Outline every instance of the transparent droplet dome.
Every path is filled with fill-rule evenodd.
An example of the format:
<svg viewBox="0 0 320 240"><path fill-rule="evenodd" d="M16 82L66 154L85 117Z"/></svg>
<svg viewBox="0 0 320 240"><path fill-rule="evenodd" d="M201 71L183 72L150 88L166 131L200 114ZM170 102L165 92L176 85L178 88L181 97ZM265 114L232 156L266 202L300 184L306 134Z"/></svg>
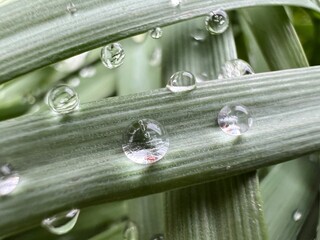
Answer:
<svg viewBox="0 0 320 240"><path fill-rule="evenodd" d="M192 90L196 88L196 80L193 74L189 72L185 71L180 71L178 72L177 72L171 76L166 86L170 91L176 93L187 92Z"/></svg>
<svg viewBox="0 0 320 240"><path fill-rule="evenodd" d="M168 150L169 146L169 140L168 135L164 127L158 122L154 120L150 119L141 119L131 123L124 132L123 137L123 141L122 148L127 157L134 162L141 164L151 164L156 162L162 159L166 154Z"/></svg>
<svg viewBox="0 0 320 240"><path fill-rule="evenodd" d="M251 66L246 62L240 59L233 59L235 60L230 60L226 62L225 63L221 68L221 71L218 77L220 79L225 79L239 77L241 76L254 74L254 72Z"/></svg>
<svg viewBox="0 0 320 240"><path fill-rule="evenodd" d="M66 114L74 111L78 109L79 107L80 101L78 95L74 89L66 85L58 85L49 91L47 97L47 103L51 110L59 114Z"/></svg>
<svg viewBox="0 0 320 240"><path fill-rule="evenodd" d="M119 43L112 43L102 48L101 53L101 60L104 65L105 66L110 69L116 68L123 64L125 57L125 53L123 48L121 44Z"/></svg>
<svg viewBox="0 0 320 240"><path fill-rule="evenodd" d="M250 129L253 123L253 119L252 119L251 115L246 107L240 104L237 104L233 105L228 105L222 108L218 115L218 124L222 131L228 134L228 135L237 136L241 135L246 132Z"/></svg>
<svg viewBox="0 0 320 240"><path fill-rule="evenodd" d="M162 37L163 32L161 28L159 27L157 27L151 30L150 31L150 36L154 39L158 39Z"/></svg>
<svg viewBox="0 0 320 240"><path fill-rule="evenodd" d="M205 20L205 24L206 28L209 33L214 35L221 34L226 31L229 26L229 17L227 13L223 10L222 9L218 9L209 13Z"/></svg>
<svg viewBox="0 0 320 240"><path fill-rule="evenodd" d="M49 218L44 219L42 222L42 226L50 232L57 235L62 235L67 233L73 229L77 222L80 213L80 209L72 209L72 210L60 213L56 215Z"/></svg>

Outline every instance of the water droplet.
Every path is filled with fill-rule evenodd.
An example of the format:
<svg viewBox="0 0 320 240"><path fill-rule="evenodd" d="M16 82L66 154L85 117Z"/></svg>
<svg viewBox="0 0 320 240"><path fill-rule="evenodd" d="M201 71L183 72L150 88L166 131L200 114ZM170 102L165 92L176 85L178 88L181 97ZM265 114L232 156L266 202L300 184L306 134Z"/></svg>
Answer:
<svg viewBox="0 0 320 240"><path fill-rule="evenodd" d="M76 92L74 89L66 85L58 85L49 91L47 98L48 104L52 111L53 111L60 114L64 114L69 113L77 109L78 109L80 101Z"/></svg>
<svg viewBox="0 0 320 240"><path fill-rule="evenodd" d="M182 0L171 0L171 5L174 7L179 7L181 4Z"/></svg>
<svg viewBox="0 0 320 240"><path fill-rule="evenodd" d="M160 123L154 120L150 119L143 119L141 120L132 122L125 131L123 137L123 143L122 147L124 152L129 159L137 163L142 164L149 164L154 163L158 161L164 157L168 150L169 146L169 141L166 130L164 128Z"/></svg>
<svg viewBox="0 0 320 240"><path fill-rule="evenodd" d="M80 209L73 209L71 210L66 212L60 213L52 217L44 219L42 222L42 226L52 233L58 235L66 234L67 233L72 230L76 223L80 213Z"/></svg>
<svg viewBox="0 0 320 240"><path fill-rule="evenodd" d="M159 27L157 27L149 31L150 35L153 39L158 39L162 37L163 32L161 28Z"/></svg>
<svg viewBox="0 0 320 240"><path fill-rule="evenodd" d="M223 66L222 65L221 72L218 77L220 79L225 79L243 76L243 75L247 75L254 74L254 72L250 65L246 62L240 59L233 59L235 60L231 60L227 61Z"/></svg>
<svg viewBox="0 0 320 240"><path fill-rule="evenodd" d="M193 74L189 72L183 71L179 71L172 75L168 82L166 87L172 92L178 93L183 92L190 91L196 88L196 80Z"/></svg>
<svg viewBox="0 0 320 240"><path fill-rule="evenodd" d="M96 73L96 68L92 66L88 66L90 67L86 67L82 69L81 69L79 73L80 77L85 78L89 78L93 77Z"/></svg>
<svg viewBox="0 0 320 240"><path fill-rule="evenodd" d="M206 40L207 36L207 32L199 28L196 29L192 32L191 36L194 40L198 42L202 42Z"/></svg>
<svg viewBox="0 0 320 240"><path fill-rule="evenodd" d="M150 58L150 62L149 62L151 66L159 66L161 64L162 58L162 52L161 48L158 47L154 49L152 53Z"/></svg>
<svg viewBox="0 0 320 240"><path fill-rule="evenodd" d="M302 213L298 210L297 210L293 213L292 217L295 222L297 222L301 220L302 218Z"/></svg>
<svg viewBox="0 0 320 240"><path fill-rule="evenodd" d="M245 106L238 104L236 105L230 105L226 106L219 112L218 119L218 123L223 132L224 132L230 135L237 136L242 134L248 131L252 125L253 121L253 120L250 114Z"/></svg>
<svg viewBox="0 0 320 240"><path fill-rule="evenodd" d="M226 170L232 169L230 168L232 167L228 165L227 167L226 165Z"/></svg>
<svg viewBox="0 0 320 240"><path fill-rule="evenodd" d="M120 43L112 43L102 48L101 53L101 58L102 62L107 68L111 69L119 67L123 62L125 57L125 53Z"/></svg>
<svg viewBox="0 0 320 240"><path fill-rule="evenodd" d="M67 12L71 14L71 15L75 15L75 14L77 11L77 9L74 3L70 2L69 4L68 2L67 8Z"/></svg>
<svg viewBox="0 0 320 240"><path fill-rule="evenodd" d="M6 164L0 167L0 197L9 195L9 194L13 192L17 186L19 182L20 178L17 172L14 171L12 166L10 164Z"/></svg>
<svg viewBox="0 0 320 240"><path fill-rule="evenodd" d="M126 240L138 240L139 238L139 234L137 226L131 221L128 221L125 228L123 232L123 239Z"/></svg>
<svg viewBox="0 0 320 240"><path fill-rule="evenodd" d="M152 236L150 240L164 240L165 239L163 234L154 234L156 235Z"/></svg>
<svg viewBox="0 0 320 240"><path fill-rule="evenodd" d="M205 24L206 28L209 33L214 35L219 34L223 34L221 33L225 32L229 25L229 19L228 15L224 10L220 9L218 9L218 10L210 12L208 16L207 16L205 20Z"/></svg>

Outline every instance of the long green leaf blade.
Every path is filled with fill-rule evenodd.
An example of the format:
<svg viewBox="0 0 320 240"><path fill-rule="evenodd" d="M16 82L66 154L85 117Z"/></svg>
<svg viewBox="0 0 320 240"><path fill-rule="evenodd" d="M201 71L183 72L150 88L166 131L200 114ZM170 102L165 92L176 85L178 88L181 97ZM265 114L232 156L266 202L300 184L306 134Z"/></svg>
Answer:
<svg viewBox="0 0 320 240"><path fill-rule="evenodd" d="M14 0L0 4L0 82L7 81L22 74L103 45L130 36L146 31L154 27L166 25L203 15L215 8L223 8L227 10L248 6L265 5L273 4L278 5L293 5L306 7L318 11L320 9L317 1L303 0L255 0L251 1L243 0L220 0L212 2L211 0L184 0L178 7L169 0L154 0L144 1L128 0L106 1L95 0L87 1L82 0L74 3L78 11L73 15L68 14L67 9L68 2L61 0L52 1L48 0Z"/></svg>

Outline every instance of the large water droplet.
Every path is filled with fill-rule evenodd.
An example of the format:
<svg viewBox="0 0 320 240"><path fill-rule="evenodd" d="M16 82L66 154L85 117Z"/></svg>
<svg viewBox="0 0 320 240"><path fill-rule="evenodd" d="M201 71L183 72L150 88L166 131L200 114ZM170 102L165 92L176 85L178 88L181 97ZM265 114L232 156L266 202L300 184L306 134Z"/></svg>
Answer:
<svg viewBox="0 0 320 240"><path fill-rule="evenodd" d="M218 123L223 132L224 132L230 135L237 136L242 134L248 131L252 125L253 121L253 120L250 114L245 106L238 104L236 105L230 105L226 106L219 112L218 119Z"/></svg>
<svg viewBox="0 0 320 240"><path fill-rule="evenodd" d="M218 77L220 79L225 79L243 76L243 75L247 75L254 74L254 72L250 65L246 62L240 59L233 59L235 60L231 60L227 61L223 66L222 65L221 72Z"/></svg>
<svg viewBox="0 0 320 240"><path fill-rule="evenodd" d="M294 211L294 212L292 216L293 220L296 222L300 221L302 218L302 213L298 210Z"/></svg>
<svg viewBox="0 0 320 240"><path fill-rule="evenodd" d="M77 9L74 3L70 2L69 4L68 2L67 8L67 12L71 14L71 15L75 15L75 14L77 11Z"/></svg>
<svg viewBox="0 0 320 240"><path fill-rule="evenodd" d="M209 33L214 35L219 34L223 34L221 33L225 32L229 25L229 19L228 15L224 10L220 9L218 9L218 10L210 12L208 16L207 16L205 20L205 24L206 28Z"/></svg>
<svg viewBox="0 0 320 240"><path fill-rule="evenodd" d="M139 234L137 226L132 221L128 221L125 228L123 232L123 239L126 240L138 240L139 238Z"/></svg>
<svg viewBox="0 0 320 240"><path fill-rule="evenodd" d="M80 213L80 209L73 209L71 210L66 212L60 213L52 217L44 219L42 222L42 226L52 233L58 235L66 234L67 233L72 230L76 223Z"/></svg>
<svg viewBox="0 0 320 240"><path fill-rule="evenodd" d="M169 146L169 141L167 133L164 127L158 122L154 120L150 119L143 119L131 123L125 131L123 137L123 143L122 147L124 152L129 159L137 163L142 164L149 164L154 163L158 161L164 157L168 150Z"/></svg>
<svg viewBox="0 0 320 240"><path fill-rule="evenodd" d="M9 195L9 194L13 192L17 186L19 182L20 178L17 172L14 171L12 166L10 164L6 164L0 167L0 197Z"/></svg>
<svg viewBox="0 0 320 240"><path fill-rule="evenodd" d="M101 58L102 62L107 68L111 69L116 68L123 64L124 59L125 57L125 53L123 48L120 43L112 43L102 48L101 53Z"/></svg>
<svg viewBox="0 0 320 240"><path fill-rule="evenodd" d="M172 75L169 80L166 87L172 92L178 93L183 92L190 91L196 88L196 80L193 74L189 72L183 71L179 71Z"/></svg>
<svg viewBox="0 0 320 240"><path fill-rule="evenodd" d="M156 235L152 236L150 240L164 240L165 239L163 234L154 234Z"/></svg>
<svg viewBox="0 0 320 240"><path fill-rule="evenodd" d="M161 28L159 27L157 27L151 30L150 31L150 36L154 39L158 39L162 37L163 32Z"/></svg>
<svg viewBox="0 0 320 240"><path fill-rule="evenodd" d="M58 85L49 91L48 96L47 94L48 105L51 109L53 111L60 114L64 114L69 113L77 109L78 109L80 101L76 92L74 89L66 85Z"/></svg>

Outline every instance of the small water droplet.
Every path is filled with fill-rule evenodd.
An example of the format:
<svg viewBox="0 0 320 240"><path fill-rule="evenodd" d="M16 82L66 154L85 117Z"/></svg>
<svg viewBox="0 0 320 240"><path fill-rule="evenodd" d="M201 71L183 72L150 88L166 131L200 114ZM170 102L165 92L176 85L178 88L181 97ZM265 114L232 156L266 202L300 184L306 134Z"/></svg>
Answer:
<svg viewBox="0 0 320 240"><path fill-rule="evenodd" d="M122 147L124 152L129 159L137 163L142 164L150 164L158 161L164 157L168 150L169 146L169 140L165 128L158 122L154 120L150 119L144 119L135 121L128 126L123 135L123 142Z"/></svg>
<svg viewBox="0 0 320 240"><path fill-rule="evenodd" d="M150 58L150 62L149 62L151 66L159 66L161 64L162 58L162 52L161 48L157 47L153 50L153 51Z"/></svg>
<svg viewBox="0 0 320 240"><path fill-rule="evenodd" d="M75 14L77 11L77 9L74 3L70 2L69 4L68 2L67 8L67 12L71 14L71 15L75 15Z"/></svg>
<svg viewBox="0 0 320 240"><path fill-rule="evenodd" d="M101 53L101 58L102 62L107 68L111 69L116 68L123 64L123 62L125 57L125 53L120 43L112 43L102 48Z"/></svg>
<svg viewBox="0 0 320 240"><path fill-rule="evenodd" d="M246 107L240 104L236 104L238 105L229 105L222 108L218 115L218 124L222 130L224 132L230 135L236 136L241 135L249 130L252 125L253 121L252 117L251 116Z"/></svg>
<svg viewBox="0 0 320 240"><path fill-rule="evenodd" d="M174 7L180 7L180 6L182 2L182 0L171 0L171 5Z"/></svg>
<svg viewBox="0 0 320 240"><path fill-rule="evenodd" d="M165 239L163 234L154 234L156 235L152 236L150 240L164 240Z"/></svg>
<svg viewBox="0 0 320 240"><path fill-rule="evenodd" d="M59 85L50 90L47 96L48 105L51 109L53 111L60 114L64 114L69 113L77 109L78 109L80 102L78 95L74 89L66 85Z"/></svg>
<svg viewBox="0 0 320 240"><path fill-rule="evenodd" d="M232 167L228 165L227 167L226 165L226 170L228 170Z"/></svg>
<svg viewBox="0 0 320 240"><path fill-rule="evenodd" d="M195 29L192 33L191 36L195 41L200 42L204 42L206 40L207 36L207 32L199 28Z"/></svg>
<svg viewBox="0 0 320 240"><path fill-rule="evenodd" d="M163 32L161 28L159 27L157 27L149 31L150 35L153 39L158 39L162 37Z"/></svg>
<svg viewBox="0 0 320 240"><path fill-rule="evenodd" d="M233 59L235 60L231 60L227 61L223 66L222 65L221 72L218 77L220 79L225 79L243 76L243 75L247 75L254 74L254 72L250 65L246 62L240 59Z"/></svg>
<svg viewBox="0 0 320 240"><path fill-rule="evenodd" d="M221 33L225 32L229 25L229 19L228 15L224 10L220 9L218 9L218 10L210 12L208 16L207 16L205 20L205 24L206 28L209 33L214 35L219 34L223 34Z"/></svg>
<svg viewBox="0 0 320 240"><path fill-rule="evenodd" d="M42 226L52 233L58 235L66 234L67 233L73 229L78 219L80 213L80 209L72 209L72 210L65 212L60 213L52 217L44 219L42 222Z"/></svg>
<svg viewBox="0 0 320 240"><path fill-rule="evenodd" d="M136 225L136 224L131 221L128 221L125 228L123 232L123 239L126 240L138 240L139 238L139 234L138 229Z"/></svg>
<svg viewBox="0 0 320 240"><path fill-rule="evenodd" d="M89 78L93 77L96 73L96 68L92 66L88 66L90 67L86 67L82 69L81 69L79 73L80 77L85 78Z"/></svg>
<svg viewBox="0 0 320 240"><path fill-rule="evenodd" d="M9 164L4 164L6 165L2 165L0 169L0 197L9 195L11 193L15 190L19 182L20 178L17 172L14 171L12 166Z"/></svg>
<svg viewBox="0 0 320 240"><path fill-rule="evenodd" d="M293 220L296 222L300 221L302 218L302 213L298 210L294 211L294 212L292 216Z"/></svg>
<svg viewBox="0 0 320 240"><path fill-rule="evenodd" d="M166 87L172 92L177 93L179 93L193 90L196 86L196 80L193 74L189 72L183 71L179 71L172 75L168 82Z"/></svg>

